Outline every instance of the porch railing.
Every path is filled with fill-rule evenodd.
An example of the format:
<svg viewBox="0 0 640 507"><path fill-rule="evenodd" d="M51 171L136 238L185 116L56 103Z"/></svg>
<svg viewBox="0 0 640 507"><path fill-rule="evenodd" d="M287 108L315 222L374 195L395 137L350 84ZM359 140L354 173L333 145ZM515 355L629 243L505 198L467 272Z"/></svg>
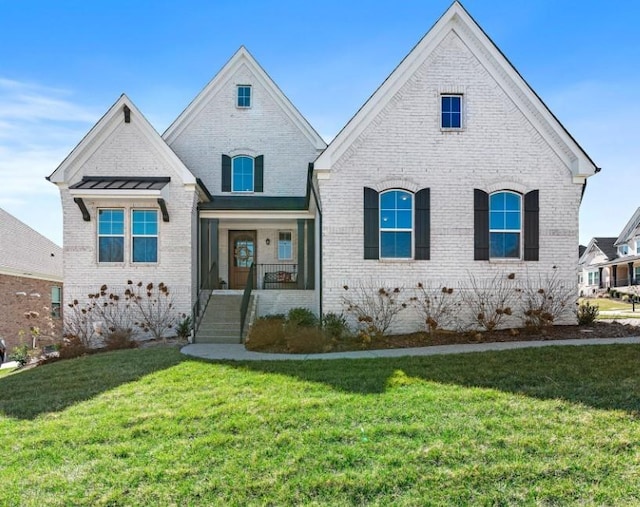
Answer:
<svg viewBox="0 0 640 507"><path fill-rule="evenodd" d="M271 289L298 289L303 287L298 278L298 264L257 264L257 288L266 290Z"/></svg>
<svg viewBox="0 0 640 507"><path fill-rule="evenodd" d="M240 339L242 342L244 328L249 307L250 300L254 285L255 264L252 263L249 270L247 281L243 294L241 305L240 328Z"/></svg>

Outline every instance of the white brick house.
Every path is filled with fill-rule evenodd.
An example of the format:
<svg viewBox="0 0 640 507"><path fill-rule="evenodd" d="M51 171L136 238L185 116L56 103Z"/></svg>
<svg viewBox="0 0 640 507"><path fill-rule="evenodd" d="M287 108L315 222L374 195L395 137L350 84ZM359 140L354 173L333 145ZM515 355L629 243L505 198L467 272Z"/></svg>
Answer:
<svg viewBox="0 0 640 507"><path fill-rule="evenodd" d="M417 283L467 288L471 277L485 281L500 273L515 273L514 285L555 274L565 285L575 287L578 211L586 179L598 171L595 165L462 6L456 1L368 100L314 163L322 209L322 312L339 312L343 306L344 286L416 287ZM409 331L421 327L415 315L406 310L397 330Z"/></svg>
<svg viewBox="0 0 640 507"><path fill-rule="evenodd" d="M129 279L167 283L179 296L179 309L187 313L204 292L244 289L251 262L257 267L254 280L259 314L284 312L291 307L306 306L318 313L343 312L343 285L415 287L418 282L463 286L470 277L486 278L501 272L513 272L518 280L548 276L553 269L562 281L575 286L578 211L586 179L597 171L596 166L460 4L456 1L362 107L328 147L253 58L242 47L160 137L125 95L121 97L49 179L60 187L63 202L66 300L84 295L101 284L120 284ZM416 330L416 316L407 310L396 330Z"/></svg>

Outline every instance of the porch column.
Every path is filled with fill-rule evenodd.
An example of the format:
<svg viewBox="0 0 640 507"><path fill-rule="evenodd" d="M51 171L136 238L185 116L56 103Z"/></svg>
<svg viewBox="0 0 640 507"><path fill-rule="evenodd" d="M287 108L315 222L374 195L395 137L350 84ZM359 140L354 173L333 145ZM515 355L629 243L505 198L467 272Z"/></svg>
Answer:
<svg viewBox="0 0 640 507"><path fill-rule="evenodd" d="M306 289L315 289L315 223L313 219L306 220L307 234L306 244L307 278Z"/></svg>
<svg viewBox="0 0 640 507"><path fill-rule="evenodd" d="M297 289L305 289L305 237L304 231L305 225L305 219L297 219L297 262L298 266L297 285Z"/></svg>
<svg viewBox="0 0 640 507"><path fill-rule="evenodd" d="M200 280L201 288L206 289L214 289L218 288L219 271L218 246L218 231L219 219L201 219L200 262Z"/></svg>
<svg viewBox="0 0 640 507"><path fill-rule="evenodd" d="M612 273L613 287L617 287L617 265L613 265L612 268Z"/></svg>
<svg viewBox="0 0 640 507"><path fill-rule="evenodd" d="M633 267L634 263L632 262L628 262L628 285L630 286L635 284L635 281L633 277L634 276L634 272Z"/></svg>
<svg viewBox="0 0 640 507"><path fill-rule="evenodd" d="M603 278L603 269L601 266L598 271L599 271L599 288L603 288L604 287Z"/></svg>

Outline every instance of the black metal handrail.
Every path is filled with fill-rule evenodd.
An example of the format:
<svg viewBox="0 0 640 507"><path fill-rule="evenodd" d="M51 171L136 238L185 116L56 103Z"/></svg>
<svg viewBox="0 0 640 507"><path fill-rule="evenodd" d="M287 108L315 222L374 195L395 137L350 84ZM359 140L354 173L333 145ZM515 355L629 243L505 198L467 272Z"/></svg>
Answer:
<svg viewBox="0 0 640 507"><path fill-rule="evenodd" d="M241 314L240 319L241 323L240 328L240 339L242 342L244 328L249 305L250 301L251 294L254 287L255 265L256 264L252 263L249 270L247 280L243 294L241 306Z"/></svg>
<svg viewBox="0 0 640 507"><path fill-rule="evenodd" d="M212 286L209 282L208 288L204 289L201 287L198 292L196 301L192 308L192 321L191 325L194 339L209 302L209 297L203 306L202 301L202 295L206 290L210 290ZM207 277L207 281L210 282L211 280L212 273L217 273L217 265L214 261L209 270ZM216 288L217 286L212 287Z"/></svg>

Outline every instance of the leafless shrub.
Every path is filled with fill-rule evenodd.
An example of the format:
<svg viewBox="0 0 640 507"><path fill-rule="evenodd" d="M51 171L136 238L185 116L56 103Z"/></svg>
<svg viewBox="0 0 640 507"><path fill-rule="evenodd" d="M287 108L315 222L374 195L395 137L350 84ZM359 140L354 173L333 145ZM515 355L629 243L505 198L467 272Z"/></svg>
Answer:
<svg viewBox="0 0 640 507"><path fill-rule="evenodd" d="M161 281L156 287L153 283L148 283L145 287L141 281L134 285L132 281L128 281L128 287L125 291L124 295L126 300L137 310L136 315L137 321L135 322L143 331L151 333L156 340L166 340L167 333L176 326L180 316L174 309L173 298L167 286Z"/></svg>
<svg viewBox="0 0 640 507"><path fill-rule="evenodd" d="M373 284L367 287L361 285L353 289L345 285L344 289L346 293L342 298L346 311L354 316L357 322L358 332L366 345L373 339L378 338L385 335L400 312L407 307L407 303L401 300L402 288L391 288L382 287L378 288Z"/></svg>
<svg viewBox="0 0 640 507"><path fill-rule="evenodd" d="M457 326L460 307L458 292L453 289L444 286L434 287L425 287L423 283L418 283L417 290L417 295L411 299L416 309L420 315L427 331L432 334L439 329L447 329Z"/></svg>
<svg viewBox="0 0 640 507"><path fill-rule="evenodd" d="M512 280L516 279L513 273L508 274L498 273L493 278L478 280L474 275L469 275L469 288L461 288L461 299L475 328L489 332L498 328L513 315L512 305L515 293Z"/></svg>
<svg viewBox="0 0 640 507"><path fill-rule="evenodd" d="M570 315L573 309L575 300L575 288L566 286L558 278L557 271L554 270L551 275L544 278L539 276L537 282L528 277L526 284L521 292L520 304L524 326L535 331L540 331L552 325L566 315Z"/></svg>

